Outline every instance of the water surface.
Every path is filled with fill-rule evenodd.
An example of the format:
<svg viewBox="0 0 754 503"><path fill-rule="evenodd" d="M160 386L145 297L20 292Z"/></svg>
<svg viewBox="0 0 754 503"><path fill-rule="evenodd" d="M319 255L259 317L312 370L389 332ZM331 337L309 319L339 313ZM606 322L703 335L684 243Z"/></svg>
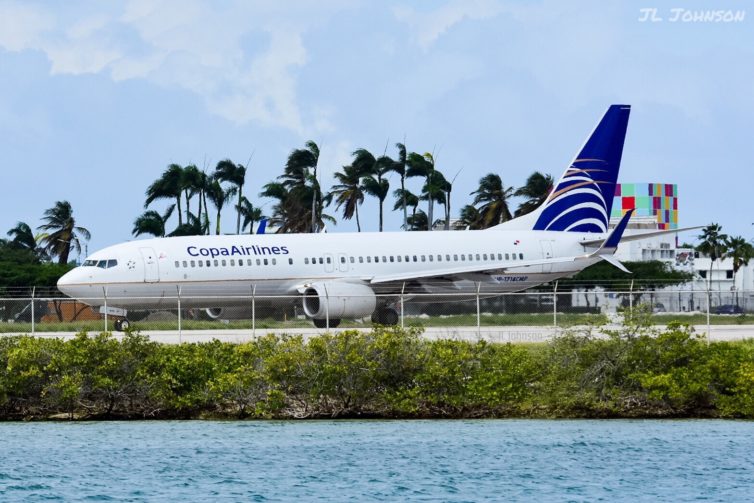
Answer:
<svg viewBox="0 0 754 503"><path fill-rule="evenodd" d="M483 420L477 421L355 421L245 422L201 421L55 423L0 423L0 501L177 501L408 500L427 501L534 500L675 500L742 501L754 498L754 423L727 421L630 421Z"/></svg>

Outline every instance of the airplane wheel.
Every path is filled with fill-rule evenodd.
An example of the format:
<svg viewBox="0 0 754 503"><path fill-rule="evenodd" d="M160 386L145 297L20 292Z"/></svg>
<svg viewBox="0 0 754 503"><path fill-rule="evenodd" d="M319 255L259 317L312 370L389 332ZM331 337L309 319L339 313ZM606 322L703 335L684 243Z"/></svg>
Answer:
<svg viewBox="0 0 754 503"><path fill-rule="evenodd" d="M379 309L372 314L371 319L373 323L388 326L397 325L399 321L399 316L396 310L386 308L382 308L384 309Z"/></svg>
<svg viewBox="0 0 754 503"><path fill-rule="evenodd" d="M327 328L327 319L312 319L313 324L317 328ZM336 328L340 324L341 320L339 319L329 319L329 328Z"/></svg>
<svg viewBox="0 0 754 503"><path fill-rule="evenodd" d="M128 319L124 319L120 321L120 326L119 330L124 331L126 331L130 329L130 323Z"/></svg>
<svg viewBox="0 0 754 503"><path fill-rule="evenodd" d="M399 322L399 315L396 310L390 309L386 309L383 314L384 325L391 326L396 326Z"/></svg>
<svg viewBox="0 0 754 503"><path fill-rule="evenodd" d="M115 332L116 331L122 331L121 325L121 321L120 319L116 319L113 324Z"/></svg>

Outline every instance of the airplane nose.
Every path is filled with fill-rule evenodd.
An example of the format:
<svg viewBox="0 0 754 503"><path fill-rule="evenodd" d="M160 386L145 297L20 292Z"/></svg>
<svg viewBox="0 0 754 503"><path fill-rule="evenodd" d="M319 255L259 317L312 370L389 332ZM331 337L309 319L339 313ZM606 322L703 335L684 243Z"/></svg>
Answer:
<svg viewBox="0 0 754 503"><path fill-rule="evenodd" d="M74 274L77 269L73 269L60 277L57 283L57 287L60 291L66 295L71 296L72 291L70 287L74 282Z"/></svg>

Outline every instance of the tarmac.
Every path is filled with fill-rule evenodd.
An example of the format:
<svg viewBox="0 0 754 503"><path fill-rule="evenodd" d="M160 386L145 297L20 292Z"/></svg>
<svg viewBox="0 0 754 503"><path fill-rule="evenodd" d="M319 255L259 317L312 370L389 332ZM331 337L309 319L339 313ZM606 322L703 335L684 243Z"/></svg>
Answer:
<svg viewBox="0 0 754 503"><path fill-rule="evenodd" d="M475 327L426 327L422 336L429 340L446 339L472 341L482 340L499 343L534 343L545 342L563 333L567 330L585 333L589 330L585 327L573 327L566 329L559 327L527 326L508 326L502 327L484 326L479 328ZM208 342L216 339L223 342L241 343L250 341L257 337L272 333L277 334L300 335L307 338L323 334L328 330L312 328L291 328L283 330L265 329L258 329L254 331L250 329L198 330L147 330L140 332L156 342L172 344L187 342ZM754 325L711 325L709 332L709 341L730 341L754 339ZM35 332L36 337L51 337L67 339L74 337L75 332ZM707 325L698 325L693 327L696 333L707 335ZM607 330L620 330L621 326L607 326ZM336 333L351 329L331 329L330 332ZM4 336L21 335L17 333L5 333ZM122 333L114 332L116 338L122 336ZM594 332L595 336L604 336L604 334ZM658 325L657 329L665 328Z"/></svg>

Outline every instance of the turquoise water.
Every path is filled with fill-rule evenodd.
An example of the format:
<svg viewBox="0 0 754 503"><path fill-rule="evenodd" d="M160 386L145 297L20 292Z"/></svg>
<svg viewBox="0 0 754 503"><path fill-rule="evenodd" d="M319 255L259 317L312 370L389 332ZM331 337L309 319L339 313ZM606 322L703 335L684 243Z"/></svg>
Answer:
<svg viewBox="0 0 754 503"><path fill-rule="evenodd" d="M618 421L482 420L478 421L365 421L237 422L207 421L57 423L0 423L0 501L235 501L388 500L451 501L505 500L680 500L741 501L754 499L754 423L726 421Z"/></svg>

